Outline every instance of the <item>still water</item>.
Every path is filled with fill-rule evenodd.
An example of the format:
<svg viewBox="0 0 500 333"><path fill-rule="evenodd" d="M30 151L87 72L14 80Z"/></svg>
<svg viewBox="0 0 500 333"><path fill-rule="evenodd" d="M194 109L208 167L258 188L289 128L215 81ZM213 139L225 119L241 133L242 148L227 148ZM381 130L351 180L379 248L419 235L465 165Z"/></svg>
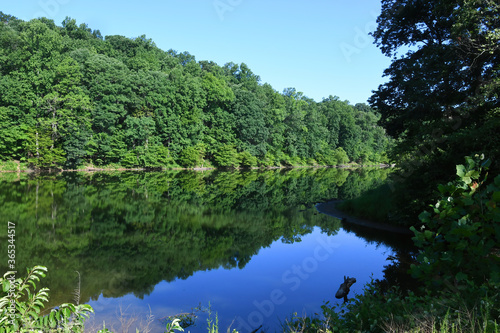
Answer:
<svg viewBox="0 0 500 333"><path fill-rule="evenodd" d="M88 332L94 331L103 324L117 332L137 330L162 333L169 316L183 314L186 322L192 319L193 323L186 331L207 333L207 319L217 319L220 330L235 329L247 333L260 326L267 331L281 330L279 326L294 316L321 314L321 305L342 303L333 296L345 276L355 277L358 281L352 286L350 296L361 293L364 285L372 279L383 278L387 257L396 251L392 242L344 229L338 219L317 212L314 204L327 200L352 198L384 181L389 171L381 169L351 171L332 168L226 172L206 171L65 173L41 176L17 175L0 175L1 223L16 222L17 271L36 265L45 265L49 271L44 284L51 289L50 307L75 300L74 291L79 286L80 302L90 304L96 313L87 323ZM2 253L6 253L6 228L1 229ZM7 270L2 259L0 267L2 273Z"/></svg>

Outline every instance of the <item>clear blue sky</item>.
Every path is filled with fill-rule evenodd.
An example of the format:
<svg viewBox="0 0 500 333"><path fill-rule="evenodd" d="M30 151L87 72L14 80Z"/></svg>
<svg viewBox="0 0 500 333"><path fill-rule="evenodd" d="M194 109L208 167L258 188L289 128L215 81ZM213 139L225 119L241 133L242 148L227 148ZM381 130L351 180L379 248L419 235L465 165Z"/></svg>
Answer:
<svg viewBox="0 0 500 333"><path fill-rule="evenodd" d="M253 72L261 77L261 82L271 84L275 90L282 92L284 88L293 87L317 101L330 95L336 96L353 104L366 101L371 94L384 80L382 71L390 65L390 59L384 57L367 32L375 30L377 16L380 12L380 0L229 0L144 0L140 1L90 0L23 0L19 1L3 1L0 10L24 20L42 16L52 19L59 26L66 16L76 19L77 24L86 23L92 29L99 29L103 36L117 34L132 38L144 34L164 50L173 49L180 52L187 51L199 60L211 60L222 66L227 62L246 63Z"/></svg>

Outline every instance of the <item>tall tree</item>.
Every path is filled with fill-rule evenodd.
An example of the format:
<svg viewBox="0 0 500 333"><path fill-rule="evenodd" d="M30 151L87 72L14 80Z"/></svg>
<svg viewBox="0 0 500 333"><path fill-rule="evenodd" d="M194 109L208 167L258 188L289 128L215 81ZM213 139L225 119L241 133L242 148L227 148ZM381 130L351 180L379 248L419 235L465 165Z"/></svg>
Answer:
<svg viewBox="0 0 500 333"><path fill-rule="evenodd" d="M388 82L380 86L369 101L382 114L382 121L389 134L403 138L402 151L410 150L430 140L436 141L437 131L446 135L467 128L483 125L491 111L500 107L500 99L485 96L485 89L498 91L498 83L500 60L500 34L498 30L500 23L500 6L497 1L485 0L438 1L382 0L382 14L377 18L378 26L373 35L377 44L385 55L395 57L390 67L383 73L390 78ZM397 55L403 48L410 48L405 54L396 59Z"/></svg>
<svg viewBox="0 0 500 333"><path fill-rule="evenodd" d="M499 112L500 44L500 3L492 0L462 0L458 1L444 0L431 1L417 0L383 0L381 13L377 20L378 26L373 34L376 43L385 55L393 57L392 65L384 72L389 78L388 82L380 86L370 99L370 103L381 115L381 121L388 133L399 140L393 155L403 169L398 180L406 182L409 196L403 200L410 201L416 197L429 197L436 182L445 182L465 156L483 152L495 161L491 170L498 172L500 168L500 139L498 135L500 124Z"/></svg>

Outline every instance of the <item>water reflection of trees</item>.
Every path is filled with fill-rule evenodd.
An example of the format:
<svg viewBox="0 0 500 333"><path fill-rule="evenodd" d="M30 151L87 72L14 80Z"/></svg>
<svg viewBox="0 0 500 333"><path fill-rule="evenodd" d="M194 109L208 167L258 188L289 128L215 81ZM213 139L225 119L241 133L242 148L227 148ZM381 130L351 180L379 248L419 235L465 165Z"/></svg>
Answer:
<svg viewBox="0 0 500 333"><path fill-rule="evenodd" d="M51 289L51 304L72 301L72 292L77 283L77 270L82 275L81 292L83 302L101 295L117 297L131 292L140 297L150 293L157 282L188 278L197 271L221 268L243 268L260 249L279 239L288 243L295 242L318 226L331 235L336 233L340 225L337 220L317 213L312 208L315 203L333 198L351 197L381 182L386 176L387 170L352 172L343 169L321 168L313 169L218 172L214 171L202 172L177 171L161 172L127 172L67 173L39 176L22 175L11 180L0 175L0 214L5 220L16 222L16 259L18 272L40 263L50 268L46 281ZM6 229L0 231L0 239L6 240ZM6 241L1 241L2 253L6 253Z"/></svg>

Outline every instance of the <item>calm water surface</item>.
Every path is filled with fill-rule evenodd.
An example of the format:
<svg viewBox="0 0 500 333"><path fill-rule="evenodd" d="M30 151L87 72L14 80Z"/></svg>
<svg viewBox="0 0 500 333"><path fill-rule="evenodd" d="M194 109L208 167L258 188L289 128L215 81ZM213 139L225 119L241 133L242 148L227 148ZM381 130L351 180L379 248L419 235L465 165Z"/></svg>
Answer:
<svg viewBox="0 0 500 333"><path fill-rule="evenodd" d="M242 332L249 332L261 325L268 331L280 330L279 324L296 315L321 313L321 305L341 303L333 297L345 275L357 278L349 296L362 292L363 285L373 278L383 278L388 255L394 254L393 243L370 236L364 238L343 229L338 219L318 213L313 205L324 200L352 198L385 180L388 170L295 169L289 170L214 172L185 172L64 173L44 176L0 175L0 194L3 203L0 209L2 220L16 222L18 272L37 264L47 266L50 272L44 282L51 290L50 307L74 300L73 291L80 284L81 302L91 304L96 314L87 324L89 332L103 323L119 332L129 325L131 332L148 325L152 332L163 332L167 317L183 313L196 315L198 319L187 330L193 332L206 332L210 306L212 320L217 313L221 332L230 326ZM2 229L0 239L6 238L6 228Z"/></svg>

